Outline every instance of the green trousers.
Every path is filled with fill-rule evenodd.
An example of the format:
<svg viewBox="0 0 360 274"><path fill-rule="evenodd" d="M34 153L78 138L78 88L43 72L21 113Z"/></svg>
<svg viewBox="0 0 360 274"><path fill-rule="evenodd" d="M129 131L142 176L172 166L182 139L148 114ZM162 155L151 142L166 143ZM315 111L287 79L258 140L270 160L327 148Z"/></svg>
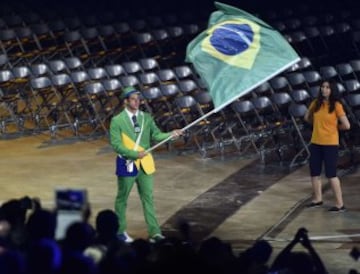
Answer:
<svg viewBox="0 0 360 274"><path fill-rule="evenodd" d="M137 176L129 177L118 177L118 189L116 198L115 203L115 211L119 218L119 233L123 233L127 229L126 215L127 201L130 193L135 182L136 182L137 188L141 201L146 224L149 236L151 237L156 234L161 233L161 231L156 217L154 204L153 201L153 175L148 175L140 168Z"/></svg>

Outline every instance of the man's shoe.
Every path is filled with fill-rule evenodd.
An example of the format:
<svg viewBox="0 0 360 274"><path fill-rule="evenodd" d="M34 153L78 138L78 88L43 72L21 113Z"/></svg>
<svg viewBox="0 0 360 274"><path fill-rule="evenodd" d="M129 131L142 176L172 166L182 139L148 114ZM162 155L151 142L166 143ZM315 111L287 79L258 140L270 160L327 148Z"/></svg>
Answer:
<svg viewBox="0 0 360 274"><path fill-rule="evenodd" d="M132 243L134 241L133 238L130 237L127 233L128 232L124 232L122 233L117 235L118 239L124 242L128 243Z"/></svg>
<svg viewBox="0 0 360 274"><path fill-rule="evenodd" d="M327 211L332 212L342 212L346 211L346 210L345 206L340 207L340 208L335 206L333 207L332 207Z"/></svg>
<svg viewBox="0 0 360 274"><path fill-rule="evenodd" d="M312 208L319 207L323 205L323 201L319 201L321 202L312 202L309 204L305 206L308 208Z"/></svg>
<svg viewBox="0 0 360 274"><path fill-rule="evenodd" d="M152 243L156 243L160 242L166 238L161 234L156 234L154 235L153 236L149 238L149 242Z"/></svg>

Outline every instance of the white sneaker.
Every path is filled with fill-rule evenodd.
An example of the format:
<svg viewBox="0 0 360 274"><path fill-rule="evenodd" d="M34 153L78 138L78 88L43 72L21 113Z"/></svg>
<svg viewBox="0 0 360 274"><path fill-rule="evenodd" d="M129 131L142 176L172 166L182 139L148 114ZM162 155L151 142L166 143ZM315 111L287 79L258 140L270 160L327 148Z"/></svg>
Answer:
<svg viewBox="0 0 360 274"><path fill-rule="evenodd" d="M123 232L122 234L118 234L118 239L124 242L128 243L132 243L134 241L133 238L128 235L127 232Z"/></svg>
<svg viewBox="0 0 360 274"><path fill-rule="evenodd" d="M151 238L150 236L149 242L152 243L156 243L160 242L165 239L165 238L166 237L161 234L157 234L153 235Z"/></svg>

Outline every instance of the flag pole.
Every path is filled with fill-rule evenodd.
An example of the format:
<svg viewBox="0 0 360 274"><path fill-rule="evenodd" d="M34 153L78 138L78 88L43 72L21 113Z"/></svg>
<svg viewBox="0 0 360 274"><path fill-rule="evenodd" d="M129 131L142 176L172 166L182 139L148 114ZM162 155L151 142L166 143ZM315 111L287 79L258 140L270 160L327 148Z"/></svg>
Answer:
<svg viewBox="0 0 360 274"><path fill-rule="evenodd" d="M211 115L215 113L216 113L216 109L215 109L208 112L181 129L183 131L184 131L195 125L201 121L205 119ZM174 137L170 136L158 143L153 146L145 151L147 153L148 153L160 146L168 141L172 138Z"/></svg>

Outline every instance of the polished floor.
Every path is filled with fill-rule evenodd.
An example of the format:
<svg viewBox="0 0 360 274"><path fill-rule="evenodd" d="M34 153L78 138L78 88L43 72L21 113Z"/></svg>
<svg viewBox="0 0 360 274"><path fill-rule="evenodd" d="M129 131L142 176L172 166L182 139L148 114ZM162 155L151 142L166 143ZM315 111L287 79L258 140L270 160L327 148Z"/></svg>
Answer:
<svg viewBox="0 0 360 274"><path fill-rule="evenodd" d="M169 152L162 147L155 152L157 168L154 193L158 217L165 235L176 234L176 223L183 218L190 222L195 240L201 240L209 236L217 236L231 244L237 252L244 249L257 239L263 238L269 240L274 248L274 256L286 245L300 227L305 226L308 230L316 248L331 273L347 273L350 268L360 269L360 262L356 262L348 255L351 248L360 245L360 193L359 174L356 168L347 171L341 170L343 188L345 201L348 211L343 213L328 213L327 208L333 205L332 193L325 183L324 207L314 209L307 209L303 207L309 200L311 191L307 167L303 166L291 170L275 162L264 165L255 157L246 157L235 154L203 159L195 153L178 154L176 148ZM0 140L0 202L27 195L40 198L44 207L54 208L54 189L60 188L87 189L88 195L92 210L92 223L98 211L107 208L112 208L116 192L116 178L114 174L114 162L115 156L106 138L85 141L73 138L51 141L47 134ZM135 187L130 196L128 207L128 233L135 237L147 237L140 203Z"/></svg>

